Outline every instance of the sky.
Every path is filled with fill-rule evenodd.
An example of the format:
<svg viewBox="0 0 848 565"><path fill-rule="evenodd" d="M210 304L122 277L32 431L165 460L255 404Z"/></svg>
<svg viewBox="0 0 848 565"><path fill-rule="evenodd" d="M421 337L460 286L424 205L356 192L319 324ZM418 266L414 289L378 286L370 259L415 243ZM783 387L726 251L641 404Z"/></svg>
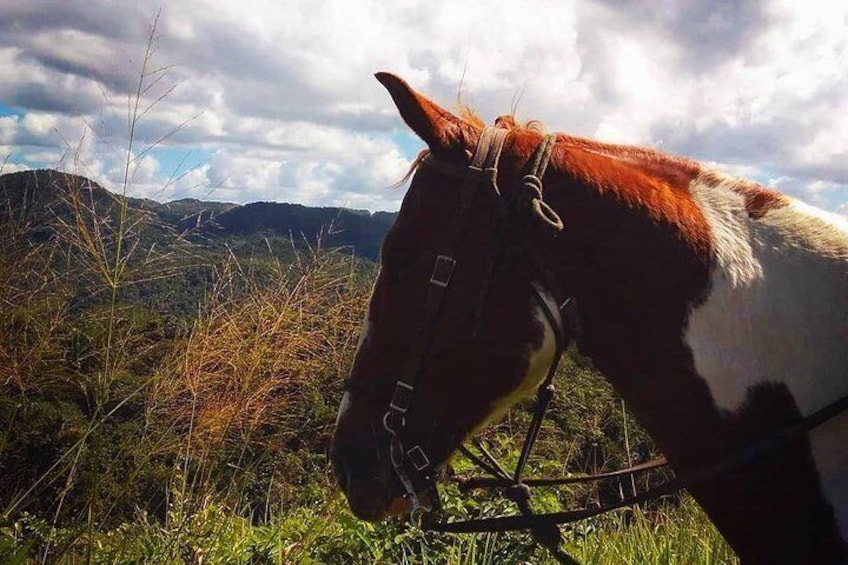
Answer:
<svg viewBox="0 0 848 565"><path fill-rule="evenodd" d="M540 119L551 130L612 142L642 145L697 159L729 174L746 177L820 207L848 214L848 3L825 0L711 0L448 1L387 0L165 0L159 3L130 0L0 0L0 173L46 166L83 174L118 192L164 201L189 197L234 202L273 201L391 211L398 209L404 190L392 189L423 145L402 123L387 93L372 76L375 71L391 71L448 109L455 108L458 94L487 121L515 109L519 120Z"/></svg>

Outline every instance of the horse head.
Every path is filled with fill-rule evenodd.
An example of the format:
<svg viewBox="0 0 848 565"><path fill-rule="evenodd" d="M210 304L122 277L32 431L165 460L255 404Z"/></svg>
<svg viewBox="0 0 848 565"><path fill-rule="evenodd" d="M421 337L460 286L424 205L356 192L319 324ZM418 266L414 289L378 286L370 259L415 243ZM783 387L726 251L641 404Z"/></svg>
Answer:
<svg viewBox="0 0 848 565"><path fill-rule="evenodd" d="M543 136L538 132L516 127L510 118L499 119L496 128L485 129L477 121L456 116L411 89L403 80L383 72L376 77L388 89L404 121L429 147L416 162L415 172L397 218L384 241L381 253L381 268L375 284L347 388L339 410L331 454L333 469L355 515L368 521L407 511L419 501L463 440L488 421L501 415L514 400L535 390L565 344L557 305L564 297L541 283L544 277L527 246L542 245L546 230L531 219L533 202L517 192L530 157ZM548 209L547 222L555 224L558 218ZM474 169L475 151L481 166Z"/></svg>

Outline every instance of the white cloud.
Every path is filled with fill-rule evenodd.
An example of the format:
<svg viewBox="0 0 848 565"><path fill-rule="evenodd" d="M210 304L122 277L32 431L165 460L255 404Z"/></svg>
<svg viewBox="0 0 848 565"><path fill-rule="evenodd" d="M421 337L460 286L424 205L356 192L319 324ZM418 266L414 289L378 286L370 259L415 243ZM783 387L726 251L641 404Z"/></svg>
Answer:
<svg viewBox="0 0 848 565"><path fill-rule="evenodd" d="M299 137L296 130L285 135L280 132L269 132L271 140L247 153L223 149L214 154L205 173L214 198L243 201L243 193L248 192L253 200L293 201L310 205L324 205L362 207L374 209L394 209L398 207L402 193L386 189L404 174L410 163L389 141L318 126L314 126Z"/></svg>
<svg viewBox="0 0 848 565"><path fill-rule="evenodd" d="M0 145L11 145L15 143L15 139L18 128L18 118L9 116L7 117L0 117Z"/></svg>
<svg viewBox="0 0 848 565"><path fill-rule="evenodd" d="M166 187L175 165L154 152L143 157L130 192L159 198L206 197L243 202L261 199L384 209L397 209L401 192L384 189L403 175L417 147L405 131L388 96L371 76L376 70L392 70L444 105L452 105L462 80L463 98L489 120L511 110L517 98L520 119L540 118L552 129L614 141L644 144L710 161L834 210L848 200L848 79L843 71L848 49L848 7L822 0L799 2L776 0L744 4L728 0L705 3L643 0L542 1L525 10L505 0L482 3L359 0L347 2L225 0L165 1L147 85L159 77L158 69L169 65L168 73L152 85L141 108L167 93L137 124L135 155L154 142L173 151L199 149L212 157ZM0 144L19 156L17 163L56 165L39 159L53 157L67 165L72 148L86 163L84 169L110 183L126 151L127 101L133 97L149 27L158 7L126 0L0 2L0 103L25 109L24 118L0 117Z"/></svg>

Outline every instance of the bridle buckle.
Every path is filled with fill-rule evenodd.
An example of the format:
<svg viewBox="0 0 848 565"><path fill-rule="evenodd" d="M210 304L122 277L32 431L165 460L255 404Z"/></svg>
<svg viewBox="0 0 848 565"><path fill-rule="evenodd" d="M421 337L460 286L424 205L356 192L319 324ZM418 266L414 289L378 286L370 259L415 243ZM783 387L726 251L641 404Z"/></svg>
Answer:
<svg viewBox="0 0 848 565"><path fill-rule="evenodd" d="M417 471L421 471L427 467L430 463L429 459L423 450L418 444L406 452L409 460Z"/></svg>
<svg viewBox="0 0 848 565"><path fill-rule="evenodd" d="M414 387L402 381L397 381L395 390L389 405L391 409L401 414L405 414L409 408L412 398Z"/></svg>
<svg viewBox="0 0 848 565"><path fill-rule="evenodd" d="M431 277L429 282L434 285L442 288L446 288L450 282L452 274L457 262L454 258L444 255L438 255L436 259Z"/></svg>

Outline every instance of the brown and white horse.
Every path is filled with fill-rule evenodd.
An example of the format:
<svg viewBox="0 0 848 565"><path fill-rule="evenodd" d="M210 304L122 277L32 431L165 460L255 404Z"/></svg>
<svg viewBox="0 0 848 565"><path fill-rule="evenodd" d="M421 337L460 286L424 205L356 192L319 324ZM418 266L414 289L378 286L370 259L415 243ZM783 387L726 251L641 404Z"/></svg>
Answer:
<svg viewBox="0 0 848 565"><path fill-rule="evenodd" d="M583 329L579 345L615 387L678 473L686 472L814 412L848 392L848 223L749 181L729 178L695 162L646 149L606 144L558 134L543 182L545 202L562 218L565 229L556 235L531 223L512 230L501 230L503 202L515 201L527 163L542 139L538 126L519 127L508 116L495 123L507 132L498 166L496 190L477 190L455 252L456 265L436 317L425 313L435 260L445 247L465 180L449 171L467 166L484 127L477 119L456 116L423 97L398 78L382 72L376 76L389 91L403 119L427 145L432 158L417 167L397 220L383 243L381 269L368 310L347 393L340 408L331 453L334 471L355 515L371 521L409 508L391 455L392 434L383 420L411 351L426 351L415 370L415 388L402 424L403 446L415 445L425 456L399 465L440 469L464 439L532 390L545 375L555 353L555 330L534 294L534 284L553 305L575 296ZM848 558L848 414L843 412L793 443L689 489L744 563L835 563ZM505 239L521 238L541 259L555 284L547 284L527 254L512 252L493 258ZM421 319L430 316L431 331L421 332Z"/></svg>

